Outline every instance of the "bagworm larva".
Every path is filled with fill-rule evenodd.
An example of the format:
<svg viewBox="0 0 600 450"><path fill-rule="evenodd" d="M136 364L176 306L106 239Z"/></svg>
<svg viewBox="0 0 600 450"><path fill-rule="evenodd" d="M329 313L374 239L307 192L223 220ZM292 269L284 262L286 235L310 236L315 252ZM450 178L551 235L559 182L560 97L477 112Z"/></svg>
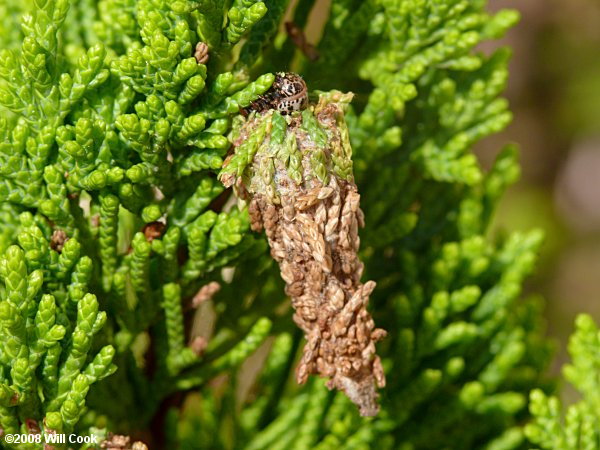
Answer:
<svg viewBox="0 0 600 450"><path fill-rule="evenodd" d="M359 407L361 415L372 416L379 411L376 388L386 385L380 358L376 355L375 343L386 335L386 331L377 328L367 309L368 299L375 286L374 281L360 282L363 266L358 257L359 242L358 230L363 224L363 214L359 207L360 198L352 173L351 148L343 111L353 95L334 92L321 95L318 104L309 106L305 84L299 76L291 74L279 74L273 89L249 108L250 115L238 123L233 154L226 162L219 178L227 187L233 186L238 196L247 201L253 230L265 230L272 256L278 263L295 311L294 321L304 332L307 341L295 375L299 383L304 383L312 373L329 378L328 387L342 390Z"/></svg>

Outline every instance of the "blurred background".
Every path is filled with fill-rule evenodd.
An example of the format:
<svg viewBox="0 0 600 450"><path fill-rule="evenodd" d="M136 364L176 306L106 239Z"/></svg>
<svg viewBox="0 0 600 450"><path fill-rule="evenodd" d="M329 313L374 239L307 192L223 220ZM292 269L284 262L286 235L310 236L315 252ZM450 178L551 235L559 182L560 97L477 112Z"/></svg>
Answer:
<svg viewBox="0 0 600 450"><path fill-rule="evenodd" d="M566 347L576 313L588 312L598 321L600 317L600 2L593 0L490 0L490 9L515 8L521 12L522 20L499 44L512 46L513 51L507 95L514 115L513 123L501 134L489 138L478 145L477 152L485 166L489 167L500 147L509 140L518 143L521 150L522 175L520 181L508 191L501 204L494 223L494 230L524 230L536 227L544 229L546 240L536 273L527 286L527 292L540 294L545 298L549 335L555 338L558 349L553 371L567 359Z"/></svg>

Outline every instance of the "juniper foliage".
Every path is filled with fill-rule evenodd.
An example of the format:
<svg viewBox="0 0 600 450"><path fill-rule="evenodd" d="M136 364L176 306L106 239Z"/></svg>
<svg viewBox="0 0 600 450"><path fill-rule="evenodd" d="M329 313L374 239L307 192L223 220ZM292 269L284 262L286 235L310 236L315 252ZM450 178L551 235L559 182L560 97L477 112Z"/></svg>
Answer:
<svg viewBox="0 0 600 450"><path fill-rule="evenodd" d="M508 49L488 55L475 49L479 43L499 37L519 19L514 10L488 14L485 0L333 0L314 62L309 61L280 27L285 18L306 29L314 0L79 0L6 0L0 7L0 104L0 249L2 253L0 319L0 427L5 432L74 432L104 437L109 432L137 435L158 448L209 449L466 448L511 449L526 446L522 423L527 417L528 391L545 386L540 375L549 357L549 346L542 336L538 302L519 300L523 278L531 272L541 240L540 232L516 233L493 242L485 235L495 204L519 173L516 148L507 145L490 171L483 172L471 150L473 143L504 128L511 118L506 101L499 97L506 84ZM351 91L356 94L346 116L353 153L353 167L366 220L361 246L366 278L378 282L369 306L377 324L390 332L378 347L389 384L381 393L382 412L374 419L361 418L344 395L328 391L319 378L299 387L292 378L303 338L293 324L282 282L263 236L251 232L247 210L238 207L216 177L233 139L232 126L242 109L268 90L279 70L292 70L303 75L310 89ZM208 62L193 57L199 41L209 46ZM222 285L211 299L202 286ZM200 330L189 328L197 307Z"/></svg>
<svg viewBox="0 0 600 450"><path fill-rule="evenodd" d="M563 417L560 400L555 396L549 396L539 389L532 391L529 408L531 413L534 417L534 421L526 426L525 430L529 440L543 449L587 449L591 450L600 448L600 394L600 332L590 315L582 314L576 318L576 329L570 339L568 348L573 362L564 366L563 371L564 376L577 390L581 396L581 400L567 407Z"/></svg>

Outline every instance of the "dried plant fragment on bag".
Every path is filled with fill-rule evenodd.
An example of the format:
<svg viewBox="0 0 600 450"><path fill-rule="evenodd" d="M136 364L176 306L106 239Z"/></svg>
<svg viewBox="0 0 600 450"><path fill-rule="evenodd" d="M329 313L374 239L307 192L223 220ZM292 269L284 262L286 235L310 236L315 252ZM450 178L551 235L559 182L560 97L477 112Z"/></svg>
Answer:
<svg viewBox="0 0 600 450"><path fill-rule="evenodd" d="M350 142L344 118L344 110L352 95L334 92L320 95L319 103L285 117L275 110L252 114L246 119L240 118L234 130L235 153L226 161L219 178L227 186L233 186L238 196L247 202L253 230L265 230L271 249L271 254L278 263L295 311L294 321L304 331L307 342L296 374L298 383L304 383L312 373L329 378L328 387L342 390L360 409L361 416L373 416L379 411L376 388L386 385L380 358L376 355L375 343L386 335L386 331L376 328L367 308L369 296L375 287L374 281L360 282L363 266L358 257L359 242L358 228L363 225L363 216L359 206L360 197L353 179Z"/></svg>

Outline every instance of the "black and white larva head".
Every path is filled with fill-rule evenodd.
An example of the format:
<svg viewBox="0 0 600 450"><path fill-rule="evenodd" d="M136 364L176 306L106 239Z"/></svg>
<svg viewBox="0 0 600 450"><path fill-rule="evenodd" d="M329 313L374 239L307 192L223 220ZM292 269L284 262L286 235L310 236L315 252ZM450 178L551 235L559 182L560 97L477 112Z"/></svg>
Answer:
<svg viewBox="0 0 600 450"><path fill-rule="evenodd" d="M273 109L278 111L283 115L288 115L295 111L299 111L305 109L308 105L308 93L306 84L300 75L289 72L281 72L276 74L274 82L270 89L247 107L239 110L245 117L251 112L261 113Z"/></svg>
<svg viewBox="0 0 600 450"><path fill-rule="evenodd" d="M294 73L279 72L277 73L273 84L273 88L283 96L286 97L292 97L302 93L306 93L307 88L305 83L303 79L298 75Z"/></svg>
<svg viewBox="0 0 600 450"><path fill-rule="evenodd" d="M308 95L306 83L299 75L292 73L286 73L282 72L277 74L272 87L275 91L274 106L279 112L285 115L290 114L295 111L299 111L306 108L308 104Z"/></svg>

